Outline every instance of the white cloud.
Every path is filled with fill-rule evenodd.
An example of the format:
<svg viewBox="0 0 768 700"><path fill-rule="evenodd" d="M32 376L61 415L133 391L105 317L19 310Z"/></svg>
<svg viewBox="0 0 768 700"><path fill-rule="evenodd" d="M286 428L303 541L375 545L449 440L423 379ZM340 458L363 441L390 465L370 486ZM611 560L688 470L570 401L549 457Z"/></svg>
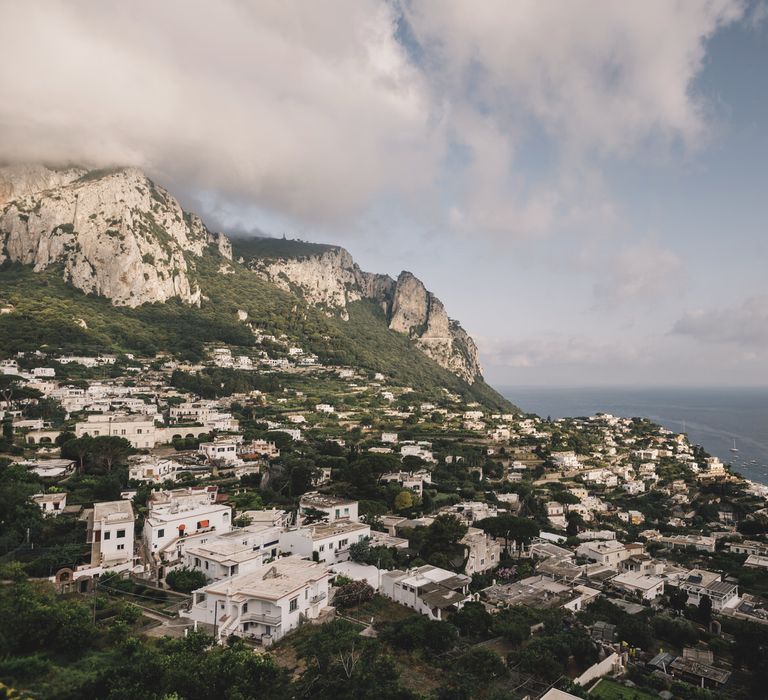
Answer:
<svg viewBox="0 0 768 700"><path fill-rule="evenodd" d="M730 344L764 352L768 339L768 294L748 298L738 307L705 310L699 309L687 312L673 326L672 333L690 337L701 342ZM747 360L756 359L753 351L743 354L743 359Z"/></svg>
<svg viewBox="0 0 768 700"><path fill-rule="evenodd" d="M621 251L614 257L603 260L604 275L594 286L594 295L598 305L605 306L617 305L626 302L654 303L674 293L679 293L684 286L686 276L683 261L672 251L660 247L654 243L647 241Z"/></svg>
<svg viewBox="0 0 768 700"><path fill-rule="evenodd" d="M608 365L641 362L647 354L639 347L631 342L625 343L595 339L584 335L554 333L540 336L520 339L481 338L478 342L485 363L492 366L528 369L562 367L599 367Z"/></svg>
<svg viewBox="0 0 768 700"><path fill-rule="evenodd" d="M720 27L741 17L744 8L738 0L616 2L605 0L579 2L423 0L406 4L368 0L242 2L237 0L95 3L84 0L44 0L0 4L0 39L6 59L0 63L0 158L138 165L183 188L208 190L231 201L250 201L271 212L311 224L352 220L376 201L408 202L437 229L447 223L462 231L520 236L541 235L578 226L604 225L614 208L609 196L583 182L583 154L631 154L652 144L699 143L707 131L706 107L690 89L702 66L707 40ZM530 177L520 147L530 141L534 124L552 144L553 164L538 177ZM400 11L405 14L411 39L401 41ZM452 161L455 148L467 154L463 166Z"/></svg>

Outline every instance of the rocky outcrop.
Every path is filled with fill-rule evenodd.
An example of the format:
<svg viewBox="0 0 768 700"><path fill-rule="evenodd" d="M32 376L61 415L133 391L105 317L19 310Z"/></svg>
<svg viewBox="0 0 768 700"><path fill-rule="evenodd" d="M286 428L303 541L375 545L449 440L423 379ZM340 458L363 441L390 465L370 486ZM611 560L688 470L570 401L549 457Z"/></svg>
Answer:
<svg viewBox="0 0 768 700"><path fill-rule="evenodd" d="M421 281L409 272L402 272L396 281L387 275L368 273L361 270L344 248L333 248L321 254L279 258L254 258L247 262L250 268L283 289L295 293L311 303L348 319L347 304L362 299L375 300L384 311L390 328L409 336L422 351L441 365L469 383L473 383L481 374L477 348L473 340L458 323L449 318L441 301L426 289Z"/></svg>
<svg viewBox="0 0 768 700"><path fill-rule="evenodd" d="M191 275L187 256L200 256L210 244L223 256L232 259L231 245L224 235L210 233L198 216L187 214L170 194L147 178L140 170L129 168L104 171L89 171L79 168L55 170L39 166L13 166L0 169L0 263L9 261L32 265L36 271L60 265L65 279L82 291L108 297L114 304L131 306L177 298L192 305L200 302L201 294Z"/></svg>

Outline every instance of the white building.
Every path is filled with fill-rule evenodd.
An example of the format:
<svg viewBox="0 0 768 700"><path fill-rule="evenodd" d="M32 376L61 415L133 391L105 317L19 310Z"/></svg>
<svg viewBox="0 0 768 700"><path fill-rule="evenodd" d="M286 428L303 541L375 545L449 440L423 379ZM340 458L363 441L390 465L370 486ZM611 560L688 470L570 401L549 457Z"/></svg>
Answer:
<svg viewBox="0 0 768 700"><path fill-rule="evenodd" d="M611 583L622 590L640 595L645 600L652 600L664 594L664 579L654 576L647 575L637 572L626 572L619 575L612 579Z"/></svg>
<svg viewBox="0 0 768 700"><path fill-rule="evenodd" d="M149 505L149 512L145 520L143 532L144 545L156 564L163 560L173 562L179 560L183 552L184 539L192 535L210 532L222 533L231 531L231 506L215 504L216 491L204 489L178 489L173 491L157 492L153 493Z"/></svg>
<svg viewBox="0 0 768 700"><path fill-rule="evenodd" d="M718 611L727 608L732 608L739 604L738 587L735 583L723 582L720 574L706 570L694 569L680 578L678 585L680 589L688 594L687 604L699 606L702 598L706 596L710 598L713 610Z"/></svg>
<svg viewBox="0 0 768 700"><path fill-rule="evenodd" d="M214 626L217 641L225 640L231 634L257 640L266 646L278 640L305 621L317 619L323 613L328 601L329 587L329 574L325 565L291 557L277 559L272 563L263 565L252 572L211 584L194 592L191 610L185 615L193 620Z"/></svg>
<svg viewBox="0 0 768 700"><path fill-rule="evenodd" d="M622 561L630 556L629 550L621 543L615 540L608 540L606 541L592 541L583 543L577 548L576 552L577 556L582 557L600 564L606 566L617 569Z"/></svg>
<svg viewBox="0 0 768 700"><path fill-rule="evenodd" d="M129 480L141 481L155 483L159 483L168 480L175 480L177 472L185 467L179 463L170 459L153 457L153 456L144 455L129 458L128 471L129 469Z"/></svg>
<svg viewBox="0 0 768 700"><path fill-rule="evenodd" d="M426 462L433 463L436 461L433 456L431 443L423 441L417 442L406 442L401 444L400 451L401 457L412 456L420 458Z"/></svg>
<svg viewBox="0 0 768 700"><path fill-rule="evenodd" d="M241 436L227 438L220 438L213 441L200 443L198 451L203 454L208 462L215 462L236 463L240 461L238 453L238 446L242 439Z"/></svg>
<svg viewBox="0 0 768 700"><path fill-rule="evenodd" d="M469 527L466 534L459 542L467 548L467 560L464 571L467 575L484 572L494 568L498 565L501 555L502 545L479 528Z"/></svg>
<svg viewBox="0 0 768 700"><path fill-rule="evenodd" d="M384 572L381 578L381 594L434 620L441 620L450 611L461 609L465 602L472 600L469 590L470 577L427 565L406 571L395 570Z"/></svg>
<svg viewBox="0 0 768 700"><path fill-rule="evenodd" d="M381 438L381 442L387 444L397 444L398 440L398 434L394 432L382 432Z"/></svg>
<svg viewBox="0 0 768 700"><path fill-rule="evenodd" d="M353 544L369 538L371 533L369 525L362 523L337 519L330 523L319 523L305 527L293 528L281 533L279 539L280 549L284 552L289 552L298 556L332 564L338 561L343 561L349 559L349 547Z"/></svg>
<svg viewBox="0 0 768 700"><path fill-rule="evenodd" d="M575 452L571 451L566 451L564 452L553 452L551 456L552 461L555 467L559 469L577 469L581 467L581 464Z"/></svg>
<svg viewBox="0 0 768 700"><path fill-rule="evenodd" d="M187 568L200 570L211 582L251 572L279 555L279 541L280 529L272 526L250 525L245 528L241 528L209 537L205 543L187 545L184 550L184 564Z"/></svg>
<svg viewBox="0 0 768 700"><path fill-rule="evenodd" d="M323 519L329 522L333 522L339 519L344 519L352 521L358 521L358 502L330 495L322 494L318 492L307 492L300 498L299 505L299 515L303 518L307 517L313 511L323 513Z"/></svg>
<svg viewBox="0 0 768 700"><path fill-rule="evenodd" d="M156 446L156 431L153 417L141 414L137 415L113 414L88 415L86 421L75 423L75 434L78 438L88 435L92 437L105 436L114 436L121 437L129 441L134 448L141 449L150 449Z"/></svg>
<svg viewBox="0 0 768 700"><path fill-rule="evenodd" d="M132 568L134 560L134 528L135 518L131 501L119 501L95 503L88 515L87 532L87 540L91 547L91 566L121 571Z"/></svg>
<svg viewBox="0 0 768 700"><path fill-rule="evenodd" d="M622 486L623 490L628 494L632 495L636 495L645 492L645 485L643 481L626 481Z"/></svg>
<svg viewBox="0 0 768 700"><path fill-rule="evenodd" d="M58 493L35 494L30 497L32 501L36 503L41 509L44 516L57 516L61 514L66 506L66 502L67 494L63 492Z"/></svg>

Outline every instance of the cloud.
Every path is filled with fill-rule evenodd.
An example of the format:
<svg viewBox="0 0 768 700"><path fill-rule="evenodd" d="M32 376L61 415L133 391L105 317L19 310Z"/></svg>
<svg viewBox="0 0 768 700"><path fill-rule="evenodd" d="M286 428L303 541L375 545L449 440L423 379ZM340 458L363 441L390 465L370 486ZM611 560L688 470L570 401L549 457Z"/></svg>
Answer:
<svg viewBox="0 0 768 700"><path fill-rule="evenodd" d="M330 7L322 3L216 1L212 3L182 1L114 3L51 0L38 3L3 3L0 7L0 38L8 59L0 64L0 83L5 97L0 105L0 158L138 165L166 178L188 182L301 218L320 220L352 216L378 192L421 189L433 181L442 146L439 130L434 130L423 78L396 39L396 17L390 5L369 0L335 0Z"/></svg>
<svg viewBox="0 0 768 700"><path fill-rule="evenodd" d="M701 342L710 343L724 343L762 351L768 343L768 294L748 298L738 307L705 310L701 309L686 312L674 325L670 333L689 337ZM754 353L746 353L743 359L755 359Z"/></svg>
<svg viewBox="0 0 768 700"><path fill-rule="evenodd" d="M306 223L348 222L384 200L407 206L437 229L444 225L475 234L543 235L580 224L603 224L613 205L606 193L583 186L584 154L627 155L645 151L650 144L699 144L707 133L707 107L691 89L702 67L707 40L721 27L739 19L745 10L738 0L627 3L598 0L579 3L506 2L334 0L321 3L286 1L243 2L238 0L95 3L84 0L42 0L0 4L0 40L7 59L0 64L0 159L137 165L186 191L201 190L234 203L250 202L268 212ZM525 148L539 137L547 141L554 157L539 176L529 175Z"/></svg>
<svg viewBox="0 0 768 700"><path fill-rule="evenodd" d="M653 303L683 289L685 279L684 261L672 251L662 248L651 242L645 242L621 251L617 255L602 262L605 272L603 279L594 285L594 296L599 306L610 306L630 302Z"/></svg>
<svg viewBox="0 0 768 700"><path fill-rule="evenodd" d="M570 334L550 334L521 339L480 338L479 345L484 361L490 366L528 369L560 367L565 366L592 367L640 362L645 355L644 351L635 344L628 342L603 341L582 335Z"/></svg>

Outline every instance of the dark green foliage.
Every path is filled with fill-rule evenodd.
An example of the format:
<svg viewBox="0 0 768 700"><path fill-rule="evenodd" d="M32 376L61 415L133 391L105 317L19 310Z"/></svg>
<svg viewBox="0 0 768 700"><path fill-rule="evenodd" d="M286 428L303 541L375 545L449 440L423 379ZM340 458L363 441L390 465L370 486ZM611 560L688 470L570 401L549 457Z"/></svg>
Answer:
<svg viewBox="0 0 768 700"><path fill-rule="evenodd" d="M166 577L166 581L172 590L184 593L190 593L206 585L207 579L203 572L185 567L181 567L170 572Z"/></svg>
<svg viewBox="0 0 768 700"><path fill-rule="evenodd" d="M458 630L450 623L443 621L434 621L422 616L411 616L400 621L388 624L381 632L381 638L395 647L408 651L423 650L429 654L438 654L448 651L454 647L458 637Z"/></svg>
<svg viewBox="0 0 768 700"><path fill-rule="evenodd" d="M170 382L171 386L197 395L207 399L213 399L231 395L235 393L248 393L255 390L267 392L274 392L280 390L280 381L273 375L264 375L254 372L217 368L207 368L199 372L192 374L177 370L173 372Z"/></svg>

